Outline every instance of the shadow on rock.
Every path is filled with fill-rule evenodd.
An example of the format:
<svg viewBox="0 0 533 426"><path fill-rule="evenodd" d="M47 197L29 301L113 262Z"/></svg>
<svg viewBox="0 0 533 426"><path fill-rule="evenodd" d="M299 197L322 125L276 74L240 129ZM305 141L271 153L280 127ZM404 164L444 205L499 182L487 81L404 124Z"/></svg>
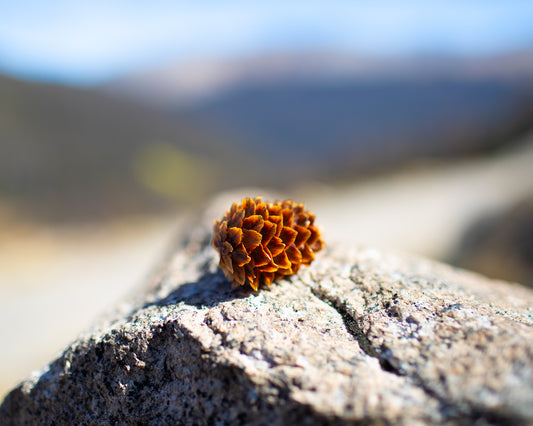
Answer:
<svg viewBox="0 0 533 426"><path fill-rule="evenodd" d="M197 281L184 283L177 288L166 297L157 301L144 305L143 309L152 306L166 306L179 303L183 303L200 308L204 307L211 308L221 303L241 298L245 298L255 293L253 290L247 287L242 287L234 289L231 288L231 283L226 279L221 271L217 271L216 273L210 272L203 274Z"/></svg>

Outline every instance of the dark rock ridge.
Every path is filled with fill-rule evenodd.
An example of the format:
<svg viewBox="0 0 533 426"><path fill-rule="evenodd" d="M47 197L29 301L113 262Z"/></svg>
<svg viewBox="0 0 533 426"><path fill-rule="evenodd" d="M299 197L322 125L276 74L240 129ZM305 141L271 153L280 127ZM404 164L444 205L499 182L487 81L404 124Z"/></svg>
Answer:
<svg viewBox="0 0 533 426"><path fill-rule="evenodd" d="M142 289L121 304L111 316L72 343L59 357L14 388L0 407L0 424L409 424L529 424L533 422L533 292L520 286L491 280L424 259L363 247L328 247L312 265L291 278L280 281L254 294L244 289L234 292L218 268L214 250L210 246L210 227L206 218L203 225L193 228Z"/></svg>
<svg viewBox="0 0 533 426"><path fill-rule="evenodd" d="M482 217L470 226L455 253L451 257L451 263L464 268L472 269L492 277L516 281L533 288L533 195L526 199L497 214Z"/></svg>

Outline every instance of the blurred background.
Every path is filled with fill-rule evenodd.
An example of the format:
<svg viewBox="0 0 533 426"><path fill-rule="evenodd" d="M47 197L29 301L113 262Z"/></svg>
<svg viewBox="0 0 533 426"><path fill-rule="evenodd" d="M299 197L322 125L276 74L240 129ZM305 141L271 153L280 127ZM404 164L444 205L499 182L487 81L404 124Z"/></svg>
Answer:
<svg viewBox="0 0 533 426"><path fill-rule="evenodd" d="M0 342L0 395L53 356L104 310L142 281L180 228L184 216L221 190L253 186L272 188L304 202L315 212L327 241L366 244L420 254L491 276L533 286L533 3L528 1L436 1L318 2L170 1L134 2L125 0L81 2L23 0L3 3L0 18Z"/></svg>

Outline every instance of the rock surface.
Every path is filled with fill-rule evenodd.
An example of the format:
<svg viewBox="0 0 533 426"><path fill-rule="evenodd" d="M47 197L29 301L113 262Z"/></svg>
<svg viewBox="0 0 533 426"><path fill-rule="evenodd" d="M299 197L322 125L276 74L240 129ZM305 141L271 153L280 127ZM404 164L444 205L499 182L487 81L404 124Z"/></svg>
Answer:
<svg viewBox="0 0 533 426"><path fill-rule="evenodd" d="M210 221L213 216L209 212L157 270L147 284L93 330L81 336L56 359L10 392L0 407L0 424L269 424L506 424L533 424L533 292L520 286L494 281L424 259L362 247L330 247L318 255L316 262L296 275L255 293L241 289L234 292L218 268L214 250L210 246Z"/></svg>

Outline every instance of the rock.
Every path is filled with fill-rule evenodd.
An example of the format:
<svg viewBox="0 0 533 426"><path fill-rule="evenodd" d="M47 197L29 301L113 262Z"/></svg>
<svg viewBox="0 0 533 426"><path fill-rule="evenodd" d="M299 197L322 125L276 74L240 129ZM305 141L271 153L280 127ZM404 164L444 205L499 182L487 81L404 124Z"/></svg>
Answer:
<svg viewBox="0 0 533 426"><path fill-rule="evenodd" d="M467 230L459 246L455 251L450 260L458 266L474 270L495 278L516 281L533 288L533 195L502 212L498 214L487 216L480 219Z"/></svg>
<svg viewBox="0 0 533 426"><path fill-rule="evenodd" d="M0 407L0 424L324 424L527 424L533 422L533 292L520 286L499 282L424 259L362 247L330 247L319 254L316 261L297 275L254 293L241 288L235 292L218 269L214 250L210 246L210 219L204 218L201 225L192 229L167 260L161 264L147 284L93 330L79 337L56 359L10 392ZM222 216L224 208L211 215Z"/></svg>

